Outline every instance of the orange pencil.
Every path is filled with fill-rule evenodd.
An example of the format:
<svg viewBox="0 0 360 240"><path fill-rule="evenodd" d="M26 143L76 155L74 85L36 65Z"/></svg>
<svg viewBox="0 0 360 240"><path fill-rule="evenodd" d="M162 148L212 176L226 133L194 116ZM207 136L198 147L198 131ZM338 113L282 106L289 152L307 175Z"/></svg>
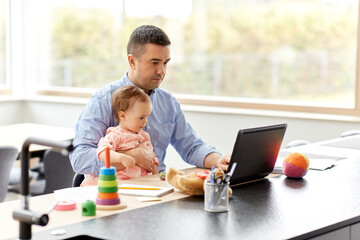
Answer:
<svg viewBox="0 0 360 240"><path fill-rule="evenodd" d="M122 187L120 186L117 188L122 189L137 190L160 190L159 188L151 187Z"/></svg>

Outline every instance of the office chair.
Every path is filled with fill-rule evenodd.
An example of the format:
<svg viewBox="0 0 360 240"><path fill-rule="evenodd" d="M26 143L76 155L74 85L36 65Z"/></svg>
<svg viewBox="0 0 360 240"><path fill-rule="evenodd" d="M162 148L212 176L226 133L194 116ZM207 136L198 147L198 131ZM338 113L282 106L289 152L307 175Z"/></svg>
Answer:
<svg viewBox="0 0 360 240"><path fill-rule="evenodd" d="M44 179L44 165L42 160L43 156L44 153L37 153L37 157L39 158L39 162L28 171L29 176L29 180L39 180ZM9 183L10 187L13 186L19 185L21 180L21 168L12 168L10 174Z"/></svg>
<svg viewBox="0 0 360 240"><path fill-rule="evenodd" d="M21 176L21 168L12 168L10 174L9 179L9 183L8 183L10 187L13 186L19 185L20 184ZM29 170L29 178L30 180L34 179L38 179L39 173L35 172L31 170Z"/></svg>
<svg viewBox="0 0 360 240"><path fill-rule="evenodd" d="M353 130L349 130L344 132L340 134L340 137L346 137L360 134L360 130L355 129Z"/></svg>
<svg viewBox="0 0 360 240"><path fill-rule="evenodd" d="M84 179L85 176L82 174L76 173L73 178L72 187L79 187Z"/></svg>
<svg viewBox="0 0 360 240"><path fill-rule="evenodd" d="M44 194L52 193L56 190L69 187L72 187L72 184L74 173L68 156L64 156L60 153L51 150L50 148L45 151L43 158L45 179L35 181L30 184L30 196L36 196ZM20 185L16 185L18 186L13 186L9 187L9 191L19 193L20 189Z"/></svg>
<svg viewBox="0 0 360 240"><path fill-rule="evenodd" d="M17 148L10 146L1 146L0 149L0 202L4 201L8 190L8 186L10 174L12 168L15 160L16 160L18 156L18 152Z"/></svg>

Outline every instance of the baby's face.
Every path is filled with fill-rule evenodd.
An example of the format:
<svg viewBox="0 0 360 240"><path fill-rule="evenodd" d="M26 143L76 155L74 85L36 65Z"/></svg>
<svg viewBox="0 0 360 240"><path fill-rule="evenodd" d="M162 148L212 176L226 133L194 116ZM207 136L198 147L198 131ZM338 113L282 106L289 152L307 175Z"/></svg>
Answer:
<svg viewBox="0 0 360 240"><path fill-rule="evenodd" d="M146 126L147 122L147 117L151 114L152 108L151 102L144 102L136 101L132 107L128 109L125 113L125 117L124 118L120 120L120 126L124 129L134 132L138 133Z"/></svg>

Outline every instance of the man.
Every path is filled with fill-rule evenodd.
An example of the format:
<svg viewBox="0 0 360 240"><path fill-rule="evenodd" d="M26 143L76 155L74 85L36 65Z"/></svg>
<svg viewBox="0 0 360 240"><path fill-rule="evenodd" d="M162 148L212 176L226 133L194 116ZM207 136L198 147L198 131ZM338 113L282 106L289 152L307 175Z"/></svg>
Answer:
<svg viewBox="0 0 360 240"><path fill-rule="evenodd" d="M98 174L104 163L97 158L96 149L100 138L104 136L107 128L118 125L114 119L111 105L113 92L124 85L134 85L144 90L151 98L153 110L148 119L148 123L144 130L149 133L154 150L159 162L159 171L164 171L166 167L164 161L167 148L170 142L185 162L200 167L210 168L214 166L226 170L229 162L229 156L222 157L215 148L207 145L197 136L190 125L186 120L178 102L169 92L158 87L165 77L167 66L170 60L170 40L164 31L157 27L149 25L144 25L135 29L131 36L127 47L129 70L121 79L102 88L95 92L81 114L75 127L74 150L70 155L70 159L75 172L86 174ZM151 171L154 157L154 153L149 151L145 148L140 147L122 153L134 157L138 166ZM115 159L111 159L111 165L119 169L125 168Z"/></svg>

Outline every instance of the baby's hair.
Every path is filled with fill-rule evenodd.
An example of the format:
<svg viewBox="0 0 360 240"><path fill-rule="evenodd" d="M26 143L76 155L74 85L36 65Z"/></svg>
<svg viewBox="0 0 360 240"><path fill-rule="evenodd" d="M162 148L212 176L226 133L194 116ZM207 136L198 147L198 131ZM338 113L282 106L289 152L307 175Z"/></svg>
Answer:
<svg viewBox="0 0 360 240"><path fill-rule="evenodd" d="M119 118L118 113L121 111L125 111L132 107L136 101L145 102L151 102L150 97L141 89L135 86L129 85L131 86L125 86L118 89L113 93L112 102L113 114L116 121L119 122Z"/></svg>

